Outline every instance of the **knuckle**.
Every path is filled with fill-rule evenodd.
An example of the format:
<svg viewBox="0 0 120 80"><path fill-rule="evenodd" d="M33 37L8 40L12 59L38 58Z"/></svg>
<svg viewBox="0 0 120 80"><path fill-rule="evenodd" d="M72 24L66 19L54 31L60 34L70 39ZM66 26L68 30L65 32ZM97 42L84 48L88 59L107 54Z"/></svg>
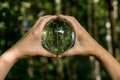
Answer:
<svg viewBox="0 0 120 80"><path fill-rule="evenodd" d="M33 29L31 33L32 33L33 36L37 36L38 35L38 31L35 29Z"/></svg>

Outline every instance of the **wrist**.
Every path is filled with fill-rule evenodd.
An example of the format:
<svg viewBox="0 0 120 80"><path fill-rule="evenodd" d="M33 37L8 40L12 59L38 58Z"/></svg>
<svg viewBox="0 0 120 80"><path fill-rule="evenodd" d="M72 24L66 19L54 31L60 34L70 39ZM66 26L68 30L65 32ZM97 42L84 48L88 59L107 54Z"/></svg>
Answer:
<svg viewBox="0 0 120 80"><path fill-rule="evenodd" d="M11 48L5 52L0 56L0 69L1 67L0 72L0 80L4 80L5 77L11 68L16 62L19 58L17 54L19 53L16 49L12 47L13 48Z"/></svg>
<svg viewBox="0 0 120 80"><path fill-rule="evenodd" d="M19 60L20 58L19 54L20 52L15 48L13 47L9 49L1 55L1 59L5 61L6 62L15 62Z"/></svg>
<svg viewBox="0 0 120 80"><path fill-rule="evenodd" d="M92 52L92 54L91 52L92 56L97 57L97 58L102 55L105 55L103 54L108 52L102 47L102 46L98 44L97 47L96 45Z"/></svg>

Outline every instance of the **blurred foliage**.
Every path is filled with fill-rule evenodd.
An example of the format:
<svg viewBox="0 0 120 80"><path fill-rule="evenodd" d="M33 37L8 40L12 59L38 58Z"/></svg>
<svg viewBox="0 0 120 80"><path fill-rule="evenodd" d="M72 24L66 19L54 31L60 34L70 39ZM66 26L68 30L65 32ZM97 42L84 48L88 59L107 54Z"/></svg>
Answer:
<svg viewBox="0 0 120 80"><path fill-rule="evenodd" d="M94 80L91 73L92 73L92 67L88 56L77 56L66 58L61 59L57 59L41 57L36 56L36 57L29 58L23 59L17 62L10 71L6 78L6 80ZM24 35L26 31L28 31L30 27L32 27L35 22L40 16L57 14L56 13L55 6L56 8L55 0L7 0L0 0L0 54L1 54L6 50L12 46ZM106 5L104 0L90 0L91 5L92 9L91 8L92 13L91 18L93 24L95 23L97 24L98 34L98 42L106 48L107 48L106 41L105 36L106 38L106 26L105 28L106 20ZM88 4L86 0L61 0L61 6L62 6L61 10L61 14L63 14L73 16L88 30L88 22L87 24L88 17L87 6ZM101 68L100 74L102 78L102 80L110 80L109 77L102 67ZM120 34L120 23L118 23L117 28L118 34ZM97 5L97 7L95 7L93 3L95 1L99 1ZM95 33L93 32L91 34L94 38ZM91 32L95 30L91 28ZM118 8L118 12L120 15L119 11L120 11ZM97 18L94 18L96 14ZM118 43L118 44L120 48L120 43ZM118 16L118 21L120 20ZM120 39L119 38L118 42L120 41ZM120 7L120 5L117 6ZM119 53L118 56L120 56ZM119 5L119 0L118 3Z"/></svg>
<svg viewBox="0 0 120 80"><path fill-rule="evenodd" d="M64 21L59 19L54 19L56 20L52 20L47 23L44 28L42 32L42 37L41 35L42 43L43 47L47 50L54 54L58 54L57 55L64 52L72 47L75 41L75 34L73 29L71 25Z"/></svg>

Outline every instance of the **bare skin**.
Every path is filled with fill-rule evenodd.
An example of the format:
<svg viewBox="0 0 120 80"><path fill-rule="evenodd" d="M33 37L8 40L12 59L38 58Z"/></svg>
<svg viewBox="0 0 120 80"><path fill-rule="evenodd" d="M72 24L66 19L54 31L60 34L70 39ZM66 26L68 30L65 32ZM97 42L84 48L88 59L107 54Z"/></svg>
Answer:
<svg viewBox="0 0 120 80"><path fill-rule="evenodd" d="M38 55L39 56L51 57L55 57L57 56L49 52L44 49L41 44L41 38L40 38L42 30L44 26L49 20L59 18L65 20L70 23L73 27L75 31L76 35L76 40L74 46L69 50L65 52L58 56L61 57L77 55L91 55L97 58L104 66L108 72L111 77L112 80L120 80L120 65L118 61L113 57L112 57L108 51L107 51L92 38L89 34L79 23L74 17L61 15L57 16L52 16L48 15L48 16L41 17L35 24L25 35L22 39L21 39L11 48L5 52L0 56L0 80L4 80L7 74L11 68L15 63L16 62L20 59L27 56L34 56Z"/></svg>
<svg viewBox="0 0 120 80"><path fill-rule="evenodd" d="M59 18L63 19L69 22L74 28L76 35L76 39L75 44L71 49L60 55L58 56L61 57L66 56L81 55L91 55L95 57L100 61L107 71L111 77L112 80L120 80L120 65L118 61L107 51L92 38L89 34L78 22L74 17L59 15Z"/></svg>
<svg viewBox="0 0 120 80"><path fill-rule="evenodd" d="M55 16L48 16L50 15L42 17L35 23L35 25L24 35L26 36L22 36L24 37L18 41L14 46L5 52L0 56L0 80L4 80L7 74L11 68L15 63L15 62L24 57L29 56L37 56L35 55L49 57L54 57L56 56L52 54L44 49L41 44L41 39L40 37L41 31L46 23L47 22L52 19L54 19L57 17Z"/></svg>

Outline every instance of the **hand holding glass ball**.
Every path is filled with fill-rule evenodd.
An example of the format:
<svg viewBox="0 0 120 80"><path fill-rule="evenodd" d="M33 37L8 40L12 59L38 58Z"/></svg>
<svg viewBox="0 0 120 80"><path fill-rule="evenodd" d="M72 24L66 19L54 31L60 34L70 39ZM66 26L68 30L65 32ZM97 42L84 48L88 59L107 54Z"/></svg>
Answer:
<svg viewBox="0 0 120 80"><path fill-rule="evenodd" d="M74 45L75 39L75 35L73 27L67 22L63 20L59 19L53 19L55 20L51 20L47 23L46 24L44 28L43 29L41 38L42 40L42 44L44 48L50 52L55 54L58 55L61 53L62 53L69 49Z"/></svg>

